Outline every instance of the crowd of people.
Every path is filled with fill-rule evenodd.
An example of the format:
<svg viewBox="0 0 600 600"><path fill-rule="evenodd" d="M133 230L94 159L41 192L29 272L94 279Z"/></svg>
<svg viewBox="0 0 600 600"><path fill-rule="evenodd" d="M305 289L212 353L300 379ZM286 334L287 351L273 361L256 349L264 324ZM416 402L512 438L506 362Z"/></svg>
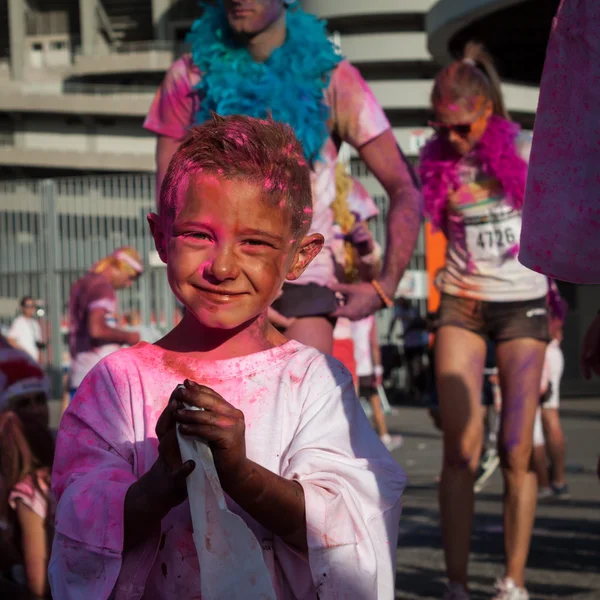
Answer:
<svg viewBox="0 0 600 600"><path fill-rule="evenodd" d="M565 276L559 267L540 260L539 241L526 236L526 182L532 141L509 116L493 61L481 45L467 43L462 56L437 73L431 94L433 136L420 153L418 183L394 138L389 121L360 73L335 50L321 22L288 0L227 1L206 7L190 32L191 51L171 65L143 125L157 136L157 211L147 217L158 254L166 266L170 288L184 310L182 321L164 336L141 330L139 314L132 312L121 327L115 294L144 274L144 260L134 248L121 247L92 266L72 287L69 303L70 366L65 376L64 410L56 441L49 427L48 382L38 362L44 344L33 297L25 297L7 336L0 337L0 596L8 598L332 598L385 599L394 597L396 547L405 475L390 454L403 440L388 430L384 369L375 312L395 308L389 338L401 322L411 391L431 398L431 413L444 438L438 501L448 582L443 600L469 600L468 566L475 495L499 465L503 476L505 566L493 592L495 600L528 600L525 572L537 499L566 498L565 441L558 416L564 359L560 347L567 308L552 277ZM427 219L448 238L446 264L436 277L442 300L435 317L425 319L395 291L416 245L423 210ZM387 244L381 248L368 229L378 207L337 156L342 142L352 145L388 194ZM587 333L582 359L587 376L600 373L600 322L597 318ZM593 261L577 276L587 283L598 282Z"/></svg>

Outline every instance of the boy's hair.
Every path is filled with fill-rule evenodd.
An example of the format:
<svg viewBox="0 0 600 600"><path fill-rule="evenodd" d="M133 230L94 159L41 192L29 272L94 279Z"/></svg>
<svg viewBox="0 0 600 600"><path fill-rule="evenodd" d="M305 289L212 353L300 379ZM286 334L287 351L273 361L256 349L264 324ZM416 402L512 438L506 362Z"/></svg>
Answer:
<svg viewBox="0 0 600 600"><path fill-rule="evenodd" d="M304 156L302 147L290 126L275 121L271 118L265 120L238 115L222 117L213 113L211 120L192 128L188 137L172 157L160 191L159 210L161 217L168 220L173 220L182 197L186 192L190 176L199 173L208 173L228 179L240 179L263 186L266 198L276 207L287 206L290 216L294 235L304 236L310 227L312 211L312 199L309 166Z"/></svg>
<svg viewBox="0 0 600 600"><path fill-rule="evenodd" d="M464 48L463 57L447 66L437 74L431 96L431 102L434 107L442 102L456 102L466 98L481 96L492 101L494 114L510 121L501 90L501 82L492 58L481 44L470 42Z"/></svg>

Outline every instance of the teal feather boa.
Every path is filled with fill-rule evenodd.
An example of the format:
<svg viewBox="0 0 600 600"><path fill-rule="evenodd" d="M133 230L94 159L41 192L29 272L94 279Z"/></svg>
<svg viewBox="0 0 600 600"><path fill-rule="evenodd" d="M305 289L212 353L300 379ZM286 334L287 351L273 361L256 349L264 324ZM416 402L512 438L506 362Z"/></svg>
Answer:
<svg viewBox="0 0 600 600"><path fill-rule="evenodd" d="M196 118L197 123L204 123L213 111L222 116L240 114L264 119L270 112L274 120L289 124L302 144L306 158L311 162L319 158L320 151L328 135L326 123L330 112L324 101L324 89L328 86L331 73L341 59L326 34L325 23L306 13L295 5L288 9L286 42L263 63L255 62L247 50L233 39L224 9L219 1L218 6L212 6L202 3L204 15L194 23L186 41L191 47L193 61L203 75L196 89L202 99Z"/></svg>

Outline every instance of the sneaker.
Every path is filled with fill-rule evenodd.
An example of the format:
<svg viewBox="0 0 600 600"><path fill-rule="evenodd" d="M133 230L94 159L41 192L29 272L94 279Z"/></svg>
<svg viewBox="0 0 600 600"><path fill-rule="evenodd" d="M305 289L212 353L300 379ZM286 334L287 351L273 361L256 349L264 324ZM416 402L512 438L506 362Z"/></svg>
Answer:
<svg viewBox="0 0 600 600"><path fill-rule="evenodd" d="M560 485L552 484L552 492L555 498L562 500L566 500L571 498L568 484L566 483Z"/></svg>
<svg viewBox="0 0 600 600"><path fill-rule="evenodd" d="M379 438L388 450L390 452L402 446L403 442L403 439L401 435L395 435L385 434Z"/></svg>
<svg viewBox="0 0 600 600"><path fill-rule="evenodd" d="M498 579L495 585L496 594L492 600L529 600L529 595L526 589L517 586L511 578Z"/></svg>
<svg viewBox="0 0 600 600"><path fill-rule="evenodd" d="M464 585L459 583L449 583L443 597L443 600L470 600L470 596Z"/></svg>
<svg viewBox="0 0 600 600"><path fill-rule="evenodd" d="M479 493L483 488L485 484L493 474L498 467L500 462L498 455L495 451L488 451L483 456L478 470L474 484L474 492Z"/></svg>
<svg viewBox="0 0 600 600"><path fill-rule="evenodd" d="M538 500L543 501L541 500L546 500L554 497L554 492L552 488L550 487L543 487L538 489Z"/></svg>

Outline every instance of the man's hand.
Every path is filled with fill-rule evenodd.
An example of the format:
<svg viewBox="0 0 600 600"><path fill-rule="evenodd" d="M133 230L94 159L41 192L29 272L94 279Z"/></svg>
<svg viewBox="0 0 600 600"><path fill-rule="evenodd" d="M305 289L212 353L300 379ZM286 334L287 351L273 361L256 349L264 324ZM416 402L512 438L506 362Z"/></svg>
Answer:
<svg viewBox="0 0 600 600"><path fill-rule="evenodd" d="M174 417L178 424L181 435L201 438L207 442L212 451L216 469L225 492L230 485L240 481L248 474L249 466L246 455L244 414L229 403L212 389L188 380L173 393L178 405ZM185 409L184 404L203 409L199 410Z"/></svg>
<svg viewBox="0 0 600 600"><path fill-rule="evenodd" d="M368 283L358 283L356 284L332 284L328 287L336 292L339 292L345 296L346 300L344 305L339 307L332 315L334 317L345 317L351 320L359 320L367 317L383 307L383 302L372 284Z"/></svg>
<svg viewBox="0 0 600 600"><path fill-rule="evenodd" d="M581 353L581 365L586 379L590 379L593 372L600 377L600 312L589 326L584 337Z"/></svg>

